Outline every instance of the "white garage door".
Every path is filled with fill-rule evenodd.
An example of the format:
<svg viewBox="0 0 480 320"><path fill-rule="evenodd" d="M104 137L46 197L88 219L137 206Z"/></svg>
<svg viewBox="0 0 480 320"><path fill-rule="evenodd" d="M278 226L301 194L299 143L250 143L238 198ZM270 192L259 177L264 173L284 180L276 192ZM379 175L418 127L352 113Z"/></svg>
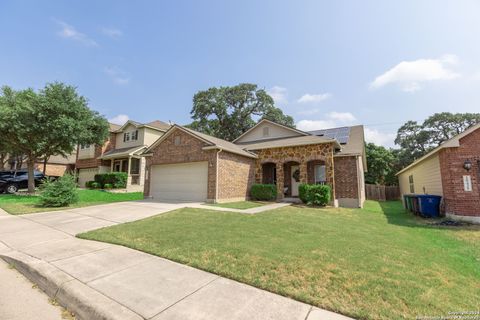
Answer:
<svg viewBox="0 0 480 320"><path fill-rule="evenodd" d="M179 200L184 201L205 201L207 197L208 171L208 162L195 162L189 163L162 165L152 165L151 170L150 193L153 198L158 200L173 201Z"/></svg>
<svg viewBox="0 0 480 320"><path fill-rule="evenodd" d="M93 181L94 179L95 174L99 173L99 169L97 168L90 168L86 169L79 169L78 184L79 186L83 188L85 187L85 183L89 181Z"/></svg>

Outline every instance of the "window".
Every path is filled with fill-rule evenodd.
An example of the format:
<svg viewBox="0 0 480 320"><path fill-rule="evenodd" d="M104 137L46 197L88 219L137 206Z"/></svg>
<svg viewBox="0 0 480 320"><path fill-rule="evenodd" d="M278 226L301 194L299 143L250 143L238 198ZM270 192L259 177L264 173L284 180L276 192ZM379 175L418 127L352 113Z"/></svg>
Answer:
<svg viewBox="0 0 480 320"><path fill-rule="evenodd" d="M131 133L128 132L124 133L124 136L123 141L126 142L130 141L130 134Z"/></svg>
<svg viewBox="0 0 480 320"><path fill-rule="evenodd" d="M134 141L138 140L138 130L134 130L136 131L132 131L131 134L131 140Z"/></svg>
<svg viewBox="0 0 480 320"><path fill-rule="evenodd" d="M264 127L263 130L263 137L268 137L269 135L269 127Z"/></svg>
<svg viewBox="0 0 480 320"><path fill-rule="evenodd" d="M89 149L90 147L89 143L88 145L81 145L80 148L82 150Z"/></svg>
<svg viewBox="0 0 480 320"><path fill-rule="evenodd" d="M179 136L175 136L174 139L174 144L177 146L181 144L181 137Z"/></svg>
<svg viewBox="0 0 480 320"><path fill-rule="evenodd" d="M314 170L315 184L324 184L326 181L326 169L325 165L315 165Z"/></svg>
<svg viewBox="0 0 480 320"><path fill-rule="evenodd" d="M410 175L409 177L409 181L410 193L413 193L411 194L415 193L414 183L413 176L414 175Z"/></svg>
<svg viewBox="0 0 480 320"><path fill-rule="evenodd" d="M130 173L133 174L139 174L140 172L140 159L132 158L131 161L131 166Z"/></svg>

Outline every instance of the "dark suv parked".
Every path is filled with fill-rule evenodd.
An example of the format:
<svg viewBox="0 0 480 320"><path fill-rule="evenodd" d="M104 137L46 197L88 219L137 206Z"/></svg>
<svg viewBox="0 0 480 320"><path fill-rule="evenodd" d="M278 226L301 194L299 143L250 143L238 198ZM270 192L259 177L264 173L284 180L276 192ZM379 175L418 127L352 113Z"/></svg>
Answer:
<svg viewBox="0 0 480 320"><path fill-rule="evenodd" d="M28 174L27 170L18 170L16 171L0 171L0 193L6 192L11 194L16 192L20 189L24 189L28 188ZM46 177L44 174L38 171L35 171L34 174L35 186L41 185Z"/></svg>

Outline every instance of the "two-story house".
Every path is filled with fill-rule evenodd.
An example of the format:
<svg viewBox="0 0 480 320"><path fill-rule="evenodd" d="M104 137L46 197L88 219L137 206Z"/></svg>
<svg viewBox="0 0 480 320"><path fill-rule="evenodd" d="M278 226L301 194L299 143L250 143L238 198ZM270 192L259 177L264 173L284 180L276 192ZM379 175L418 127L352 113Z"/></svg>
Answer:
<svg viewBox="0 0 480 320"><path fill-rule="evenodd" d="M78 151L76 165L78 172L78 182L80 187L85 187L85 183L94 179L95 174L109 172L124 172L128 173L127 188L130 191L143 191L145 172L145 158L140 155L170 128L169 124L158 120L144 124L129 120L122 126L110 124L110 135L106 142L101 146L90 145L88 146L79 146Z"/></svg>

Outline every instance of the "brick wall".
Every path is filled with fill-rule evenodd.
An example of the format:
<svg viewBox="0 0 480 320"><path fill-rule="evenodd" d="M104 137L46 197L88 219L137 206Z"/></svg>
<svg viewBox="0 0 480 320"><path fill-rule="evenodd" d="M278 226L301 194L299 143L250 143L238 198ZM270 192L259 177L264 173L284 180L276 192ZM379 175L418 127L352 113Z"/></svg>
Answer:
<svg viewBox="0 0 480 320"><path fill-rule="evenodd" d="M480 217L480 172L478 160L480 161L480 128L470 134L460 139L460 147L442 149L439 153L444 198L445 212L452 214L466 216L475 216ZM470 175L472 180L472 191L464 191L463 175ZM468 173L463 167L465 160L470 160L473 164L472 168Z"/></svg>
<svg viewBox="0 0 480 320"><path fill-rule="evenodd" d="M110 160L103 160L97 159L106 152L115 149L116 137L116 133L110 133L110 135L106 142L102 146L96 145L95 147L94 158L86 159L78 159L77 157L76 164L77 169L87 168L91 168L101 166L111 166Z"/></svg>
<svg viewBox="0 0 480 320"><path fill-rule="evenodd" d="M48 164L47 162L46 169L46 175L49 176L59 177L64 175L65 171L71 167L70 165L66 164ZM35 163L35 170L42 172L44 168L44 164L42 163Z"/></svg>
<svg viewBox="0 0 480 320"><path fill-rule="evenodd" d="M255 179L255 159L250 158L224 151L223 151L218 154L218 171L219 169L218 178L218 201L233 199L238 200L245 199L249 197L250 188Z"/></svg>
<svg viewBox="0 0 480 320"><path fill-rule="evenodd" d="M216 195L216 156L217 150L202 150L207 144L193 136L184 132L179 129L175 129L175 131L170 134L159 144L152 150L153 155L146 157L146 176L144 192L145 196L150 196L150 183L151 165L164 164L184 163L202 161L208 161L208 199L215 199ZM180 144L175 146L175 137L180 136Z"/></svg>
<svg viewBox="0 0 480 320"><path fill-rule="evenodd" d="M335 186L336 196L338 199L345 198L355 199L359 198L358 185L357 170L357 166L356 157L334 157L334 166Z"/></svg>

